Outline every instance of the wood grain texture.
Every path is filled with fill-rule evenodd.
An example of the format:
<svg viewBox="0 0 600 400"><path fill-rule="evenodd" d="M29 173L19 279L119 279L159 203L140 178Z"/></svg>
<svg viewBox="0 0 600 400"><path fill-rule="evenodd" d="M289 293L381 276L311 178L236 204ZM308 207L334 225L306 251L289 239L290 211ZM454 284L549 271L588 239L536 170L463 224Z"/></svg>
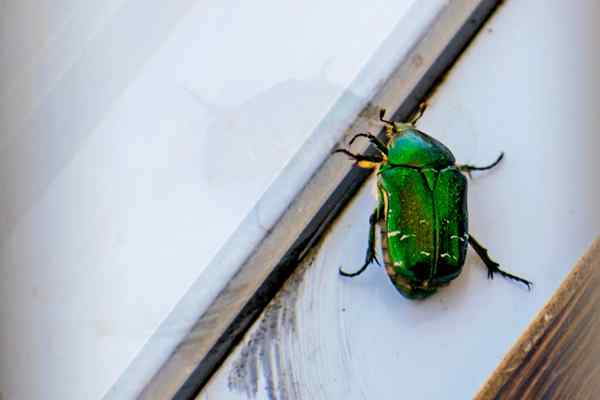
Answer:
<svg viewBox="0 0 600 400"><path fill-rule="evenodd" d="M496 399L595 399L600 388L600 319L598 312L600 305L600 238L599 238L579 261L553 297L541 311L524 334L494 372L477 396L477 400Z"/></svg>

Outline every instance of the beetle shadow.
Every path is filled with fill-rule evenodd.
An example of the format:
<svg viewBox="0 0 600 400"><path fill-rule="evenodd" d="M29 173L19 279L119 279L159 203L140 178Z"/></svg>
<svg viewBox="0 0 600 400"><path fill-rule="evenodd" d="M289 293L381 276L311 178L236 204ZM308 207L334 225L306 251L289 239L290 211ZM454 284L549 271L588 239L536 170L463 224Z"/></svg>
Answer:
<svg viewBox="0 0 600 400"><path fill-rule="evenodd" d="M263 187L270 183L315 131L314 121L310 118L298 118L304 116L322 115L324 109L329 109L336 100L343 98L343 103L354 104L365 102L362 97L329 81L326 75L327 63L316 77L307 79L290 79L279 82L239 104L229 105L215 103L203 96L198 90L187 87L185 89L201 108L208 118L207 134L201 147L199 157L201 164L200 177L213 188L234 187L238 189L246 187ZM322 120L318 128L322 131L334 131L340 129L336 125L338 118L330 115ZM341 107L334 106L330 111L334 113Z"/></svg>

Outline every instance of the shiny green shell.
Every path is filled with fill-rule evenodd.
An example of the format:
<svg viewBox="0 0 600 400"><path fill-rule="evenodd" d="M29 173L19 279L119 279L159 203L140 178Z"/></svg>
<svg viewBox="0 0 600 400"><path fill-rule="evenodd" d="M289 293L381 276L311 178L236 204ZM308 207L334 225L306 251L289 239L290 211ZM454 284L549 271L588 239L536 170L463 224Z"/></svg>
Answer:
<svg viewBox="0 0 600 400"><path fill-rule="evenodd" d="M455 158L446 146L411 126L403 126L398 135L393 137L388 146L388 160L379 168L377 184L384 215L381 227L383 254L387 274L397 289L405 296L411 298L424 298L434 293L438 287L446 285L460 274L465 259L468 235L467 192L467 180L455 165Z"/></svg>

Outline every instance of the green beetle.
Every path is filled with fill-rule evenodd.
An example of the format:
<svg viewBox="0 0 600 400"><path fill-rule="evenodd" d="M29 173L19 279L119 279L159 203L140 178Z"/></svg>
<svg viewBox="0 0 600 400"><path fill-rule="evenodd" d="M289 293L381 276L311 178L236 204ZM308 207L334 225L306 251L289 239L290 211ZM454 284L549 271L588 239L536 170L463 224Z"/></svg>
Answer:
<svg viewBox="0 0 600 400"><path fill-rule="evenodd" d="M385 123L389 142L387 146L375 136L369 133L359 133L352 138L350 145L359 137L365 137L376 147L378 154L371 156L354 154L345 149L335 150L354 159L361 168L377 168L378 205L371 215L367 251L364 265L355 273L347 273L340 268L340 275L351 277L359 275L374 261L380 264L375 255L375 226L380 224L385 269L394 286L407 298L425 298L436 292L437 288L447 285L461 273L469 243L488 268L488 278L492 279L495 273L522 283L529 289L532 283L502 270L489 256L487 250L468 232L467 191L467 180L463 173L491 169L501 161L503 154L493 163L487 166L457 165L452 152L442 143L415 128L416 123L426 109L424 103L413 118L407 123L397 123L385 119L385 110L380 111L380 120Z"/></svg>

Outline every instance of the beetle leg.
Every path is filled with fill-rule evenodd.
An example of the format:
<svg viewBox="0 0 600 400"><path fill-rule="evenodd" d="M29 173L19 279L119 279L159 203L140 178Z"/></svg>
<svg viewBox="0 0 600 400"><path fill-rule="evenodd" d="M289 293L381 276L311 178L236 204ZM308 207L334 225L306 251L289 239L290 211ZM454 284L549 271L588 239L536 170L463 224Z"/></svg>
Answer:
<svg viewBox="0 0 600 400"><path fill-rule="evenodd" d="M502 160L504 156L504 152L501 152L500 156L492 163L486 166L480 166L482 167L470 165L459 165L458 168L460 171L465 172L470 176L472 171L477 171L488 170L494 167Z"/></svg>
<svg viewBox="0 0 600 400"><path fill-rule="evenodd" d="M363 266L357 271L353 273L348 273L342 270L341 266L339 270L340 275L347 277L352 277L356 276L360 274L374 261L379 265L381 265L375 254L375 228L381 217L382 213L382 209L381 204L371 213L369 220L370 227L369 228L368 245L365 258L365 262Z"/></svg>
<svg viewBox="0 0 600 400"><path fill-rule="evenodd" d="M427 107L427 103L423 102L421 104L420 102L418 109L414 115L412 117L409 122L410 122L410 124L414 126L422 116L424 113Z"/></svg>
<svg viewBox="0 0 600 400"><path fill-rule="evenodd" d="M383 154L387 156L388 154L388 150L385 144L381 141L375 136L370 133L358 133L350 140L349 145L351 146L355 140L359 137L363 137L368 138L369 141L374 144L377 149Z"/></svg>
<svg viewBox="0 0 600 400"><path fill-rule="evenodd" d="M384 161L383 157L378 155L368 156L366 155L354 154L349 151L345 149L337 149L332 153L342 153L347 155L358 163L360 167L369 168L373 168L379 163Z"/></svg>
<svg viewBox="0 0 600 400"><path fill-rule="evenodd" d="M494 261L489 257L487 249L480 244L473 236L469 235L468 239L469 243L482 260L486 266L488 270L488 279L493 279L494 273L498 273L502 276L506 278L511 279L524 284L530 290L533 284L529 281L504 271L499 268L499 264Z"/></svg>
<svg viewBox="0 0 600 400"><path fill-rule="evenodd" d="M395 133L398 133L398 129L396 125L393 121L384 119L386 111L385 109L381 109L379 114L379 118L381 122L385 123L387 126L385 127L387 136L391 139L392 138L393 138Z"/></svg>

